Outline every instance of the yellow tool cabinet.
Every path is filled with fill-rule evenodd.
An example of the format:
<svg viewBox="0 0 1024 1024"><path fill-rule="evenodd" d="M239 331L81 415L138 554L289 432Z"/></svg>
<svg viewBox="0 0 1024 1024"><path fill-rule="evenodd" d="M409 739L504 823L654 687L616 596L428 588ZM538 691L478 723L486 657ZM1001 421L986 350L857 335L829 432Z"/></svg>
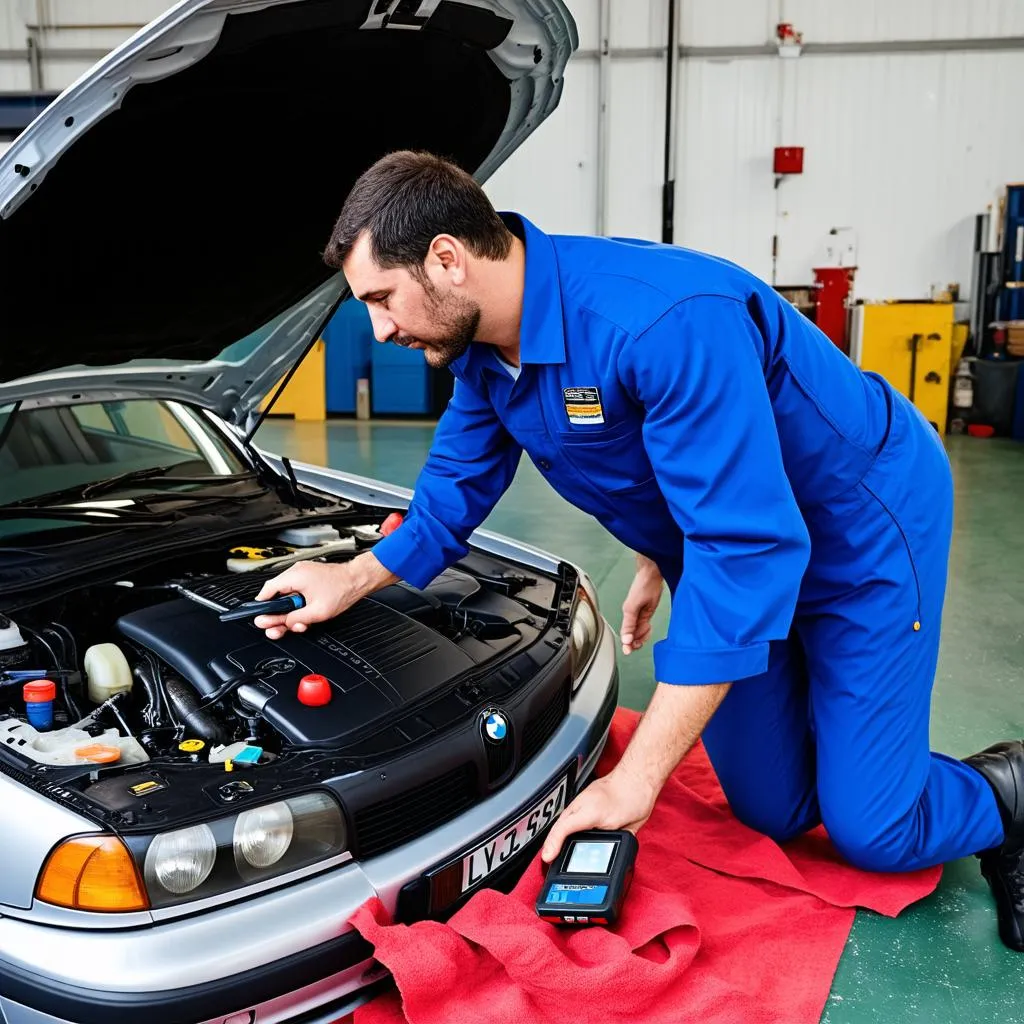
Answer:
<svg viewBox="0 0 1024 1024"><path fill-rule="evenodd" d="M951 369L951 358L954 328L954 307L952 303L909 302L865 303L854 307L849 358L863 370L877 373L912 401L941 434L946 432Z"/></svg>
<svg viewBox="0 0 1024 1024"><path fill-rule="evenodd" d="M272 413L280 415L291 414L297 420L321 421L326 419L326 397L325 342L319 338L307 354L273 407ZM270 391L260 406L261 411L267 405L281 383L280 379Z"/></svg>

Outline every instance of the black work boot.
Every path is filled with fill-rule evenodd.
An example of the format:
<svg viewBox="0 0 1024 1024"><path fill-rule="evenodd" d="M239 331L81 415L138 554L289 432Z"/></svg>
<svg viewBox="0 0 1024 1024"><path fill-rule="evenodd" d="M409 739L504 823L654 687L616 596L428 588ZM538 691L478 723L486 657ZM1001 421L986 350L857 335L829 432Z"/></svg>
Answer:
<svg viewBox="0 0 1024 1024"><path fill-rule="evenodd" d="M1004 828L1004 840L1001 846L978 853L982 873L991 888L996 903L1000 937L1007 947L1024 953L1024 742L1016 740L997 744L965 759L964 762L979 772L992 788L1001 814Z"/></svg>

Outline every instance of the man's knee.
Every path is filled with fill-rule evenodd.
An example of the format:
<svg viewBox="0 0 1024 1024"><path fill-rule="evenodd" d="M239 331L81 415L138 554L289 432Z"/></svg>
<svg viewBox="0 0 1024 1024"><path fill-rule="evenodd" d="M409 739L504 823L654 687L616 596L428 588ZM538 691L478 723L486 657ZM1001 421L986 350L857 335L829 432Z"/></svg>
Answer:
<svg viewBox="0 0 1024 1024"><path fill-rule="evenodd" d="M805 833L817 825L816 815L808 814L801 816L790 813L783 813L763 804L755 807L731 807L735 816L741 823L780 844L787 842Z"/></svg>
<svg viewBox="0 0 1024 1024"><path fill-rule="evenodd" d="M846 815L826 815L824 825L833 844L844 859L853 866L862 870L874 872L892 872L904 870L913 853L912 833L900 823L883 826L859 818Z"/></svg>

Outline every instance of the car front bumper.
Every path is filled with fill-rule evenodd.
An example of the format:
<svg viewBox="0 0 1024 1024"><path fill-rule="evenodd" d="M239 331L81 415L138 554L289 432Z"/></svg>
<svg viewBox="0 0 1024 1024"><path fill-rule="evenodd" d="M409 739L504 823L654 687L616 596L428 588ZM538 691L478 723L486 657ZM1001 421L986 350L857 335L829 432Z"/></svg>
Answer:
<svg viewBox="0 0 1024 1024"><path fill-rule="evenodd" d="M97 930L56 928L13 917L0 917L0 1023L5 1024L230 1024L330 1024L372 996L388 976L372 958L372 949L346 922L365 901L377 897L394 916L402 893L432 870L471 849L544 795L569 766L577 790L592 774L605 743L618 692L614 634L606 624L597 655L571 702L569 714L543 750L502 790L441 827L392 852L358 863L351 863L282 890L205 914L132 930ZM524 870L542 839L542 834L511 861L506 875ZM490 878L487 884L500 886L500 879Z"/></svg>

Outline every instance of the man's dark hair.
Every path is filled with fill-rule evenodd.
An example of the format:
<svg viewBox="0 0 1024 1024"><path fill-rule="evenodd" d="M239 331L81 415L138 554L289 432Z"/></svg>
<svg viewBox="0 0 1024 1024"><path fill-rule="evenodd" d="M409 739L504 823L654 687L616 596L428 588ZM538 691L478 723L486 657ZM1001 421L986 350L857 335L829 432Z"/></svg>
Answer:
<svg viewBox="0 0 1024 1024"><path fill-rule="evenodd" d="M473 177L455 164L428 152L398 151L383 157L360 176L347 197L324 254L327 265L340 269L363 231L368 232L371 255L378 265L387 269L401 267L420 273L431 243L438 234L449 234L463 242L475 256L496 261L507 257L514 239Z"/></svg>

